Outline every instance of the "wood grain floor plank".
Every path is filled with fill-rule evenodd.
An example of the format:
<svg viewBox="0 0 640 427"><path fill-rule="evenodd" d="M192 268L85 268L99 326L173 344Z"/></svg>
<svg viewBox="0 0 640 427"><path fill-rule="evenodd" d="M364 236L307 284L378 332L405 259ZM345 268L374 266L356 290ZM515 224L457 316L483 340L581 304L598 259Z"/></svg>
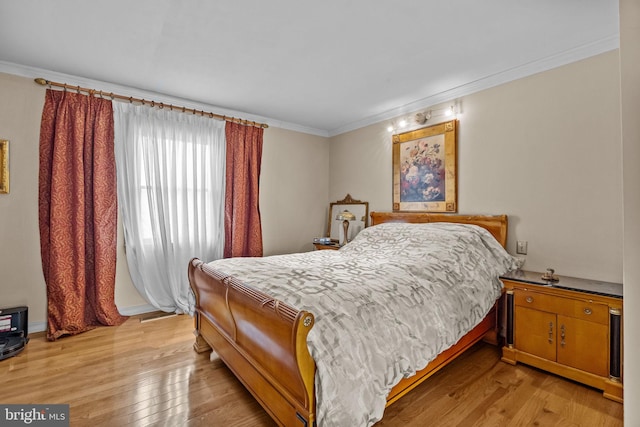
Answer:
<svg viewBox="0 0 640 427"><path fill-rule="evenodd" d="M198 354L193 351L193 320L184 315L143 322L134 316L118 327L105 327L49 343L42 334L33 334L25 350L17 356L0 362L0 377L6 386L0 388L0 403L66 403L70 405L71 426L174 426L273 427L275 423L219 359L209 360L209 354ZM500 361L499 348L481 343L384 411L386 416L376 426L462 426L597 426L622 427L623 405L603 398L599 391L523 365L512 366Z"/></svg>

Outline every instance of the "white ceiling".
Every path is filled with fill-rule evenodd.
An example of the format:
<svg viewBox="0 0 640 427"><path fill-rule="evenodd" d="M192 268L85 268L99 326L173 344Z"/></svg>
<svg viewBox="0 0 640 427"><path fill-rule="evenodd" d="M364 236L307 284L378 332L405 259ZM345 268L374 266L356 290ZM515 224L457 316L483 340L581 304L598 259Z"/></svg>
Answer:
<svg viewBox="0 0 640 427"><path fill-rule="evenodd" d="M158 101L182 99L186 106L205 104L212 111L266 122L272 125L331 136L583 58L619 47L618 0L394 0L328 0L311 2L303 0L0 0L0 71L33 77L64 78L71 84L87 83L98 89L131 95L152 93Z"/></svg>

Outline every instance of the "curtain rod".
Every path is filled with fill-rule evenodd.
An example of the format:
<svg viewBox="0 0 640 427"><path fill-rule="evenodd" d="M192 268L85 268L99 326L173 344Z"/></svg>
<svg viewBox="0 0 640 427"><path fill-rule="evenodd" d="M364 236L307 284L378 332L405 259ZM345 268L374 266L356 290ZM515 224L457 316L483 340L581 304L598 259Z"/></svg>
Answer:
<svg viewBox="0 0 640 427"><path fill-rule="evenodd" d="M170 104L137 98L112 93L107 93L102 91L78 86L73 86L65 83L53 82L40 77L33 80L39 84L45 86L54 86L66 89L76 90L78 93L85 92L92 96L108 97L112 99L117 99L130 102L131 103L136 102L153 107L157 107L161 109L166 107L172 110L177 110L186 113L198 114L204 117L206 116L213 118L221 119L225 121L233 122L248 126L268 128L268 124L232 117L190 108L182 107Z"/></svg>

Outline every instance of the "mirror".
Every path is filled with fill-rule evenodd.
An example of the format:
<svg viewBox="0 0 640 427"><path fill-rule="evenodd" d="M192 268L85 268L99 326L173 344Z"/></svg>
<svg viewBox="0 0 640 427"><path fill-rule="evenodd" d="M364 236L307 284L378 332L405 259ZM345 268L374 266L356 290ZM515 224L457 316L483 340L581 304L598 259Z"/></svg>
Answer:
<svg viewBox="0 0 640 427"><path fill-rule="evenodd" d="M367 227L368 221L368 202L353 199L348 193L343 200L330 203L327 231L327 237L330 237L332 241L338 242L342 244L344 232L343 225L343 220L335 219L339 214L346 210L354 215L355 219L349 222L347 234L348 241L351 241L363 228Z"/></svg>

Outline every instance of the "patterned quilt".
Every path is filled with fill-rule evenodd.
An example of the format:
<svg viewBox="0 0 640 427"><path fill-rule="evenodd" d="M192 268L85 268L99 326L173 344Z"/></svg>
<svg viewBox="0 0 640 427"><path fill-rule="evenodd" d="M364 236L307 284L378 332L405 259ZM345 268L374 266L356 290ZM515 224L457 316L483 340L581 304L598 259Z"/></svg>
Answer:
<svg viewBox="0 0 640 427"><path fill-rule="evenodd" d="M388 393L402 378L411 376L424 367L440 353L454 344L484 318L501 293L500 275L516 267L515 260L485 229L471 225L444 223L418 224L386 223L364 229L354 240L337 251L328 250L257 258L233 258L214 261L209 265L299 309L308 310L315 315L315 325L308 335L308 347L317 367L316 376L317 422L320 427L369 426L382 418Z"/></svg>

